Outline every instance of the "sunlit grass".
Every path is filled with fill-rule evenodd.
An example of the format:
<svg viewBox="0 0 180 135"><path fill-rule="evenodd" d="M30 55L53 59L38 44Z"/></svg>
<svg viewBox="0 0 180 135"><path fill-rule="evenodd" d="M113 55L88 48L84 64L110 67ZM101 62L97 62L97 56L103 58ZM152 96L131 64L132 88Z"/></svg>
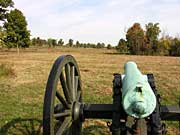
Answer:
<svg viewBox="0 0 180 135"><path fill-rule="evenodd" d="M114 54L114 50L101 49L69 48L64 48L48 49L44 48L35 50L29 49L21 51L19 56L16 51L8 52L1 52L0 59L0 66L4 63L10 66L10 73L12 69L16 76L3 75L0 79L0 127L9 124L13 125L15 121L19 122L25 119L37 119L42 121L43 103L44 94L46 82L51 68L54 61L58 56L65 54L69 54L73 55L76 59L78 63L80 69L82 81L83 89L83 101L86 103L112 103L112 87L113 73L123 73L123 68L126 61L132 60L136 62L143 73L153 73L155 77L156 81L157 89L161 95L163 104L177 104L180 96L180 67L179 65L180 61L180 57L171 57L149 56L140 56L120 55ZM84 134L92 134L92 135L105 133L105 135L110 133L108 129L105 124L100 124L100 122L105 123L104 121L100 120L89 120L84 123ZM172 130L178 124L169 124L169 130ZM29 125L29 122L25 125ZM17 124L18 127L21 124Z"/></svg>

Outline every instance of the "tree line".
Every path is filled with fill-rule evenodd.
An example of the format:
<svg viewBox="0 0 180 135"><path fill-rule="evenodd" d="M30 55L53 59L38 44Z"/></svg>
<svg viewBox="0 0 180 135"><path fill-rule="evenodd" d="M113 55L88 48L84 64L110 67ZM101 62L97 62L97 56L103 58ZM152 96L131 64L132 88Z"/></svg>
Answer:
<svg viewBox="0 0 180 135"><path fill-rule="evenodd" d="M0 47L14 48L15 47L27 48L30 46L40 47L43 46L53 47L58 46L75 47L92 48L104 48L111 49L115 48L119 53L127 54L140 55L163 55L180 56L180 39L176 37L171 37L167 35L163 35L162 37L158 37L161 31L159 25L159 23L149 23L145 25L145 29L143 29L139 23L135 23L127 30L125 39L121 38L118 43L116 47L110 44L106 45L103 43L96 43L98 44L90 43L82 43L78 41L74 42L73 39L69 39L68 43L65 43L62 38L58 40L53 38L43 39L39 37L30 39L30 32L27 28L27 22L25 17L21 11L15 8L14 7L14 2L11 0L1 0L0 3L0 22L2 22L0 26Z"/></svg>
<svg viewBox="0 0 180 135"><path fill-rule="evenodd" d="M39 37L31 39L31 44L35 46L40 46L47 45L50 47L61 46L74 47L95 48L101 48L114 49L114 48L120 53L126 54L141 55L165 55L176 56L180 56L180 39L176 37L171 37L167 35L163 34L163 36L159 38L159 35L161 31L159 25L159 23L149 23L145 25L145 30L143 29L139 23L135 23L127 30L125 39L121 38L118 43L117 46L113 46L110 44L105 45L104 43L96 43L98 44L90 43L79 43L81 42L77 41L74 43L73 39L69 39L69 42L65 44L62 38L58 40L50 38L46 40L44 39L40 39Z"/></svg>
<svg viewBox="0 0 180 135"><path fill-rule="evenodd" d="M125 53L137 55L165 55L176 56L180 56L180 39L176 37L171 37L167 35L163 35L163 36L159 38L159 35L161 31L159 25L159 23L149 23L145 25L145 30L143 30L143 29L139 23L134 23L132 27L128 28L127 32L126 33L126 39L121 38L119 41L117 46L116 47L117 50L121 53Z"/></svg>
<svg viewBox="0 0 180 135"><path fill-rule="evenodd" d="M39 37L36 38L32 38L31 43L32 46L40 47L44 46L48 46L49 48L52 47L58 46L60 47L64 46L65 47L73 47L80 48L78 47L87 48L104 48L107 46L103 43L96 43L98 44L90 43L82 43L79 41L74 42L74 40L73 39L69 39L69 40L66 44L62 38L59 39L59 40L51 38L45 39L43 39ZM111 45L109 44L109 46L113 46Z"/></svg>

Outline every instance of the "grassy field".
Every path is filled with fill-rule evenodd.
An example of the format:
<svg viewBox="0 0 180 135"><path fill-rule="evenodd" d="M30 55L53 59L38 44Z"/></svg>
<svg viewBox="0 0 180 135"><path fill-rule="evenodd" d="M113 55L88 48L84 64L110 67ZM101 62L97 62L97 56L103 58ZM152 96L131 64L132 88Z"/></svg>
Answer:
<svg viewBox="0 0 180 135"><path fill-rule="evenodd" d="M19 55L14 51L8 52L6 51L0 52L0 65L6 65L10 69L10 74L0 74L0 135L7 134L20 135L18 134L28 135L41 133L42 129L40 125L42 121L43 102L45 87L49 72L54 61L59 55L70 54L76 58L80 69L83 87L83 100L87 103L112 103L112 87L113 73L123 73L123 69L124 63L130 60L136 61L139 67L143 73L153 73L155 77L157 87L162 98L162 104L177 104L180 96L180 57L143 56L117 55L114 50L100 49L69 48L59 48L57 49L31 49L21 51ZM88 120L84 123L83 134L98 135L106 135L110 134L109 130L106 126L106 122L99 120ZM171 123L169 121L168 131L173 135L177 134L177 124Z"/></svg>

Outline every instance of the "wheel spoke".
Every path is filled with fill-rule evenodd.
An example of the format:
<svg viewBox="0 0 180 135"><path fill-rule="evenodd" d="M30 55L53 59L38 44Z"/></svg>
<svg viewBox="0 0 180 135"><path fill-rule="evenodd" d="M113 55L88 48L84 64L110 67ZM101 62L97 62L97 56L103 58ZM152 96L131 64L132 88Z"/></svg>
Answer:
<svg viewBox="0 0 180 135"><path fill-rule="evenodd" d="M67 110L68 109L71 107L69 105L60 94L57 90L56 92L56 95L59 100Z"/></svg>
<svg viewBox="0 0 180 135"><path fill-rule="evenodd" d="M70 72L70 65L68 64L66 64L65 67L66 80L67 86L69 91L72 91L71 79ZM71 94L71 96L72 96L72 95Z"/></svg>
<svg viewBox="0 0 180 135"><path fill-rule="evenodd" d="M70 93L67 86L64 75L64 72L62 72L60 76L60 80L62 87L65 97L66 98L68 103L71 103L71 100Z"/></svg>
<svg viewBox="0 0 180 135"><path fill-rule="evenodd" d="M60 127L57 132L56 135L62 135L62 134L69 126L71 122L71 119L69 118L65 118L65 119Z"/></svg>
<svg viewBox="0 0 180 135"><path fill-rule="evenodd" d="M78 86L79 76L75 76L75 90L77 96Z"/></svg>
<svg viewBox="0 0 180 135"><path fill-rule="evenodd" d="M79 101L81 96L81 91L77 91L77 95L76 100Z"/></svg>
<svg viewBox="0 0 180 135"><path fill-rule="evenodd" d="M76 96L75 89L75 69L73 65L71 68L71 73L70 71L71 75L71 79L72 89L71 93L73 101L75 101Z"/></svg>
<svg viewBox="0 0 180 135"><path fill-rule="evenodd" d="M54 117L57 118L70 116L72 114L69 112L62 112L64 113L60 113L54 114Z"/></svg>

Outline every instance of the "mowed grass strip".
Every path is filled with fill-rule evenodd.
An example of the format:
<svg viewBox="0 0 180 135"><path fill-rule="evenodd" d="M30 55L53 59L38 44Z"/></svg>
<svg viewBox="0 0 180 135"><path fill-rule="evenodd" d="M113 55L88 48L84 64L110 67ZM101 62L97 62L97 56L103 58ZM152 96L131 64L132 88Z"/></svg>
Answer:
<svg viewBox="0 0 180 135"><path fill-rule="evenodd" d="M112 103L112 87L113 73L123 73L124 64L128 61L135 61L143 73L153 73L155 77L158 91L161 95L163 104L177 104L180 96L180 57L145 56L117 55L114 50L100 49L74 48L62 48L48 49L44 48L35 50L29 49L21 51L19 56L15 51L9 52L0 52L0 65L4 63L8 65L12 65L13 72L16 76L4 76L0 77L0 134L15 132L17 134L25 134L24 127L28 127L28 132L38 133L42 133L42 129L40 126L42 121L43 103L44 94L47 78L55 59L60 55L69 54L73 55L77 61L80 69L83 88L83 99L85 103ZM83 134L101 134L104 132L105 135L110 133L107 129L106 125L101 123L105 123L104 121L96 120L89 120L84 123L84 127ZM172 135L177 132L176 124L170 124L168 129ZM16 129L12 127L19 127ZM9 129L9 131L5 130Z"/></svg>

